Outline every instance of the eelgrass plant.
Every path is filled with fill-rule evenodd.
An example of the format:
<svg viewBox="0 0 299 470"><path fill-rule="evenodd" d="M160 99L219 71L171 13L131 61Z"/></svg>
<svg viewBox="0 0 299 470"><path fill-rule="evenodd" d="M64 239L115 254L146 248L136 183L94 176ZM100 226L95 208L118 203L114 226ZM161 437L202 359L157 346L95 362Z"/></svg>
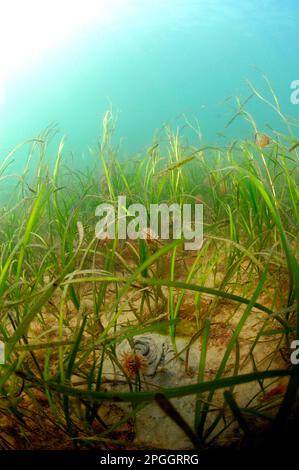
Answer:
<svg viewBox="0 0 299 470"><path fill-rule="evenodd" d="M238 142L228 148L186 147L178 133L165 132L168 142L155 142L145 155L131 163L119 160L110 139L115 123L109 111L105 116L102 139L91 169L77 170L63 164L63 140L60 144L52 171L47 164L45 152L49 132L22 146L29 146L29 160L11 199L0 211L0 337L6 346L6 361L0 370L0 424L6 430L0 437L1 448L30 448L35 446L34 428L44 422L61 436L64 447L97 448L133 447L134 422L147 404L156 401L165 413L185 432L193 446L204 447L214 442L235 422L250 444L255 438L251 417L260 418L273 435L279 436L284 430L296 399L299 377L298 366L286 362L284 367L273 367L273 357L284 349L289 356L292 339L299 339L299 330L298 209L298 148L288 149L295 143L292 136L277 135L268 148L260 148L251 140ZM119 195L126 195L128 204L138 202L148 207L152 203L204 203L204 246L191 256L183 250L183 240L151 242L145 239L134 241L110 240L100 241L95 238L95 207L103 201L115 204ZM133 379L127 375L115 349L121 341L145 332L156 332L169 336L177 353L177 338L182 335L188 338L189 346L200 341L198 369L191 384L169 388L146 390L142 387L142 373ZM213 377L206 379L211 331L215 316L223 304L229 305L230 316L236 318L233 330ZM240 339L249 319L258 313L264 317L258 332L253 332L250 350L246 359L250 366L246 373L241 371ZM193 427L187 424L170 402L173 397L196 396ZM128 402L127 414L113 423L106 423L98 412L105 402ZM125 380L125 389L106 390L102 366L108 358ZM259 383L258 401L253 395L246 406L240 407L234 391L248 383ZM275 339L274 351L260 365L255 362L255 351L260 339ZM273 397L273 401L262 401L274 380L283 378L288 381L283 396ZM19 149L9 154L0 167L0 185L4 184L10 161ZM192 304L192 315L184 320L182 313L186 297ZM39 158L35 175L29 172L33 152L38 152ZM214 397L220 391L224 392L222 406L215 411ZM17 441L10 439L9 432L13 424L19 429ZM241 106L237 114L249 120L256 130L256 124ZM135 319L122 323L123 313L129 309ZM125 425L131 429L131 433L117 432ZM55 437L51 442L42 445L55 448ZM226 367L231 359L233 364L229 374Z"/></svg>

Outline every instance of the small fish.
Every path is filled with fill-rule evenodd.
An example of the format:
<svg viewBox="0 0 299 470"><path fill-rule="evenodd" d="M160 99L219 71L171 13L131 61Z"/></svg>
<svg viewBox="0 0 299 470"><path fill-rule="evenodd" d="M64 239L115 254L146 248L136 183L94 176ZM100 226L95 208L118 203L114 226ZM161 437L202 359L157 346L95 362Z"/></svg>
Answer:
<svg viewBox="0 0 299 470"><path fill-rule="evenodd" d="M265 134L257 132L255 136L255 142L258 147L263 148L264 148L270 144L270 137Z"/></svg>
<svg viewBox="0 0 299 470"><path fill-rule="evenodd" d="M178 162L173 164L164 170L163 170L156 176L158 177L163 176L169 172L179 168L180 167L185 164L190 162L195 159L195 153L199 152L197 151L195 152L194 152L188 157L179 161Z"/></svg>
<svg viewBox="0 0 299 470"><path fill-rule="evenodd" d="M156 143L147 150L147 154L152 157L155 153L156 149L159 147L159 143Z"/></svg>
<svg viewBox="0 0 299 470"><path fill-rule="evenodd" d="M296 142L296 143L289 148L289 152L293 151L294 150L298 147L299 147L299 141Z"/></svg>
<svg viewBox="0 0 299 470"><path fill-rule="evenodd" d="M29 190L31 192L35 194L38 192L35 190L26 183Z"/></svg>

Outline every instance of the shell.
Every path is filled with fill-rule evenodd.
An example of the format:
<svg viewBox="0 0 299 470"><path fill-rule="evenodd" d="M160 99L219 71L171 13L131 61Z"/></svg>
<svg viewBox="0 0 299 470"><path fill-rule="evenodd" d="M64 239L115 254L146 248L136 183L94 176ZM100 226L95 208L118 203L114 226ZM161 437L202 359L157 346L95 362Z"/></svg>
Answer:
<svg viewBox="0 0 299 470"><path fill-rule="evenodd" d="M116 354L122 362L124 357L131 353L142 357L146 366L142 368L142 371L145 376L154 376L156 373L158 368L163 366L163 365L174 357L174 352L172 347L167 338L157 334L150 334L146 335L138 335L131 340L132 348L128 340L124 340L117 348Z"/></svg>

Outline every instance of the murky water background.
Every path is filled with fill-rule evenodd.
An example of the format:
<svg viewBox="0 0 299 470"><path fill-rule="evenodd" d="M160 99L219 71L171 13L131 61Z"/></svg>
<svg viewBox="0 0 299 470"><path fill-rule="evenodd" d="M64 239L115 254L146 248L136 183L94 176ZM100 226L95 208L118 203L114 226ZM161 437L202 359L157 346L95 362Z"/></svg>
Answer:
<svg viewBox="0 0 299 470"><path fill-rule="evenodd" d="M21 10L20 18L13 22L18 10L11 8L9 24L2 15L0 22L6 33L5 42L0 50L2 59L2 101L0 107L0 160L16 144L35 135L50 124L55 123L59 131L58 137L67 134L67 148L78 162L82 153L88 154L88 147L95 146L100 130L100 122L110 104L119 113L117 137L122 137L124 154L142 152L150 143L154 132L166 123L175 127L183 124L183 115L199 121L204 143L224 142L219 134L233 114L233 101L226 99L237 95L245 99L249 94L245 79L251 80L261 92L267 89L261 75L266 74L276 90L284 113L299 117L299 108L290 103L290 83L299 77L298 65L299 39L299 2L295 0L246 0L239 2L232 0L141 0L91 2L54 2L46 6L32 0L26 3L13 1ZM262 130L268 125L283 128L279 118L269 109L253 101L248 106ZM227 138L250 137L252 131L249 125L236 121L227 131ZM72 31L68 24L72 21L72 7L76 15L85 10L88 19ZM17 170L23 166L23 155L21 151L17 159ZM92 4L98 15L90 18L87 13ZM37 7L26 17L30 4ZM27 41L32 50L21 49ZM65 29L68 33L65 38L61 38Z"/></svg>

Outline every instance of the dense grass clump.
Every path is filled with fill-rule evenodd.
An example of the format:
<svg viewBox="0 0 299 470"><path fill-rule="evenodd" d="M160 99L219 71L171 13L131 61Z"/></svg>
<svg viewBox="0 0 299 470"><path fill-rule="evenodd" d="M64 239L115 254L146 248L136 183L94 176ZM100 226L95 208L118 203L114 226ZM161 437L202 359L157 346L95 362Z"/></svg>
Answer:
<svg viewBox="0 0 299 470"><path fill-rule="evenodd" d="M46 163L47 134L21 147L30 146L30 157L11 198L0 210L0 339L6 344L6 361L0 370L0 448L135 448L135 424L139 414L154 401L188 436L191 446L204 447L218 441L232 426L236 425L248 444L260 439L258 431L277 437L281 435L293 411L299 380L298 367L290 362L292 340L299 338L298 201L298 154L294 138L276 134L267 147L262 148L250 139L222 148L186 146L179 134L167 131L164 139L155 142L145 155L128 162L119 160L110 139L112 114L105 115L102 140L88 169L78 171L63 164L63 140L51 166ZM183 240L98 240L95 236L95 208L102 202L116 203L119 195L127 196L127 204L142 203L147 207L154 203L202 203L204 207L204 245L198 252L183 251ZM181 353L178 338L184 338L188 348L198 347L198 365L189 383L161 388L144 386L142 359L118 356L117 347L124 340L149 331L168 336L178 357ZM187 423L169 399L195 396L193 423ZM127 403L123 417L106 421L102 409L117 402ZM211 341L216 338L215 326L218 330L217 340L221 347L216 369L209 369ZM256 386L255 392L241 406L238 398L250 383ZM10 161L19 149L15 149L0 166L0 187ZM110 377L104 372L107 361L113 365L114 377ZM28 172L37 153L38 163L35 174ZM40 429L45 433L42 441Z"/></svg>

